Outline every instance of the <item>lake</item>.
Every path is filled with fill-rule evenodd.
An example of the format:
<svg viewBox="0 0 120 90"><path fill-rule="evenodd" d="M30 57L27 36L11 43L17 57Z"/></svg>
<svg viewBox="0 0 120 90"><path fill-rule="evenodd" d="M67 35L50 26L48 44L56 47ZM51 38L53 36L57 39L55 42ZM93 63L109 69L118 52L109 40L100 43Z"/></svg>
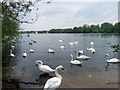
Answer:
<svg viewBox="0 0 120 90"><path fill-rule="evenodd" d="M120 65L118 64L107 64L105 54L109 54L111 59L112 58L114 57L118 58L118 54L117 53L113 53L113 51L110 47L111 45L118 44L118 35L114 34L88 33L85 33L81 34L28 34L30 35L28 38L27 34L22 34L17 37L16 42L12 45L15 45L15 49L13 49L13 53L15 54L15 57L9 57L9 51L10 45L8 44L5 45L3 51L3 62L2 71L3 77L15 78L19 79L24 82L28 81L29 82L37 82L40 84L21 84L19 85L23 88L42 88L47 80L49 78L55 76L54 72L49 74L44 75L35 64L35 61L40 60L42 60L44 64L46 64L53 68L55 68L60 64L64 66L65 71L63 72L59 71L63 78L60 88L118 88L118 67L120 67ZM71 58L70 54L71 55L72 53L75 58L76 56L75 50L81 50L79 49L84 49L84 54L90 57L90 59L86 60L80 60L83 62L81 66L72 65L70 64ZM87 47L88 45L92 40L95 44L94 46L96 51L94 54L89 51L87 51ZM75 44L70 46L68 43L72 41L78 41L78 44ZM22 55L25 50L28 53L27 57L23 58ZM54 54L48 53L49 48L53 49L55 52ZM65 49L61 51L60 46L60 44L65 45ZM30 43L32 39L36 41L37 42L32 44L34 45L29 45L29 41ZM29 52L30 48L34 49L34 53ZM61 43L59 43L60 38L61 39L65 40Z"/></svg>

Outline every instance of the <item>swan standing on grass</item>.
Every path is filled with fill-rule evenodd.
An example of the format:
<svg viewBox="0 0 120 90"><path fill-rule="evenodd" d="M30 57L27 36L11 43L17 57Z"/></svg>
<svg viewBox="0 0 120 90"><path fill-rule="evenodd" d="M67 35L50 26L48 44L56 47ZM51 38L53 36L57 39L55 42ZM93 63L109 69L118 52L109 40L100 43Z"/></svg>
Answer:
<svg viewBox="0 0 120 90"><path fill-rule="evenodd" d="M71 56L71 62L70 63L74 65L79 65L83 62L77 61L79 60L74 60L73 57L72 53Z"/></svg>
<svg viewBox="0 0 120 90"><path fill-rule="evenodd" d="M37 60L35 63L39 68L42 72L47 73L54 72L55 70L51 68L47 65L43 65L43 62L41 60Z"/></svg>
<svg viewBox="0 0 120 90"><path fill-rule="evenodd" d="M48 51L48 53L53 53L54 55L54 50L53 50L49 48Z"/></svg>
<svg viewBox="0 0 120 90"><path fill-rule="evenodd" d="M27 55L26 51L24 51L23 56L24 57L28 56Z"/></svg>
<svg viewBox="0 0 120 90"><path fill-rule="evenodd" d="M12 50L10 50L10 55L11 57L15 57L15 56L12 52Z"/></svg>
<svg viewBox="0 0 120 90"><path fill-rule="evenodd" d="M109 63L120 63L120 60L116 58L111 58L113 59L107 59L106 61ZM109 57L109 54L104 55L107 57Z"/></svg>
<svg viewBox="0 0 120 90"><path fill-rule="evenodd" d="M58 73L59 68L60 69L64 72L64 67L62 65L58 65L60 66L56 67L55 72L56 77L55 77L48 79L44 87L44 90L54 90L60 86L62 80L62 76Z"/></svg>
<svg viewBox="0 0 120 90"><path fill-rule="evenodd" d="M77 52L77 57L75 58L79 59L86 60L90 58L91 57L89 57L85 55L81 55L81 53L79 57L78 54L78 50Z"/></svg>

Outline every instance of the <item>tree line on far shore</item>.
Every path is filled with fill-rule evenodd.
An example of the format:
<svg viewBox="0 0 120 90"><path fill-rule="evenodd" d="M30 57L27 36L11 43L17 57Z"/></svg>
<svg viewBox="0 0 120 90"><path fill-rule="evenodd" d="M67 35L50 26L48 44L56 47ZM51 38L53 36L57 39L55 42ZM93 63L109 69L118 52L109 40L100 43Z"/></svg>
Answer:
<svg viewBox="0 0 120 90"><path fill-rule="evenodd" d="M120 22L114 24L114 25L111 23L105 22L100 25L88 25L86 24L82 26L72 28L60 29L52 29L47 32L49 33L119 33L120 32L119 28L120 24Z"/></svg>
<svg viewBox="0 0 120 90"><path fill-rule="evenodd" d="M82 26L72 28L60 29L52 29L48 31L45 30L41 31L31 31L33 30L29 31L24 31L24 30L20 32L23 33L37 33L35 32L40 33L120 33L120 29L119 31L120 27L119 29L120 25L120 22L114 24L106 22L105 22L100 25L88 25L86 24Z"/></svg>

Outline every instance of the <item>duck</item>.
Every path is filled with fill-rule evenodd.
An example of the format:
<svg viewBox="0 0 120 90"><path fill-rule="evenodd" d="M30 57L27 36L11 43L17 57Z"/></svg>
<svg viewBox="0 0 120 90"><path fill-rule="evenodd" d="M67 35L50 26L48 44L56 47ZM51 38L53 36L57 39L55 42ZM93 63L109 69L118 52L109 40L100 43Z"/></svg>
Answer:
<svg viewBox="0 0 120 90"><path fill-rule="evenodd" d="M24 51L23 56L24 57L28 56L27 55L26 51Z"/></svg>
<svg viewBox="0 0 120 90"><path fill-rule="evenodd" d="M62 77L58 72L59 69L63 71L61 72L64 72L64 67L62 65L58 65L60 66L57 66L55 70L55 74L56 76L52 78L48 79L44 86L44 90L49 90L50 89L54 90L60 86L62 81Z"/></svg>
<svg viewBox="0 0 120 90"><path fill-rule="evenodd" d="M107 59L106 62L109 63L120 63L120 60L116 58L111 58L113 59ZM106 54L105 57L109 57L109 54Z"/></svg>
<svg viewBox="0 0 120 90"><path fill-rule="evenodd" d="M70 63L74 65L81 65L83 63L77 60L73 59L73 55L71 53L71 62Z"/></svg>
<svg viewBox="0 0 120 90"><path fill-rule="evenodd" d="M42 60L37 60L35 63L39 68L42 72L47 73L54 72L55 70L51 68L49 67L51 66L45 65L44 66Z"/></svg>
<svg viewBox="0 0 120 90"><path fill-rule="evenodd" d="M86 60L90 58L91 57L89 57L85 55L80 54L80 56L78 56L78 50L77 53L77 57L75 58L79 59Z"/></svg>
<svg viewBox="0 0 120 90"><path fill-rule="evenodd" d="M53 53L54 55L54 50L49 48L48 51L48 53Z"/></svg>
<svg viewBox="0 0 120 90"><path fill-rule="evenodd" d="M10 50L10 55L11 57L15 57L15 56L12 52L12 50Z"/></svg>

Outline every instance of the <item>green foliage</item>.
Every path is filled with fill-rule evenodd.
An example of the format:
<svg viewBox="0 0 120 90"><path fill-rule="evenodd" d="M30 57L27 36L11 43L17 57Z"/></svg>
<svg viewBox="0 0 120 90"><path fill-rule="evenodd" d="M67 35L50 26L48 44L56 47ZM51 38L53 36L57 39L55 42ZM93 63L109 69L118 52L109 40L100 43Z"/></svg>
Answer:
<svg viewBox="0 0 120 90"><path fill-rule="evenodd" d="M18 34L19 27L20 23L22 23L26 21L22 21L21 18L22 18L29 12L31 12L31 8L30 10L29 7L35 5L31 2L3 2L1 3L2 9L2 14L0 15L0 19L2 22L2 36L3 40L6 40L4 38L7 36L11 37L17 34Z"/></svg>
<svg viewBox="0 0 120 90"><path fill-rule="evenodd" d="M49 33L116 33L120 32L119 28L120 24L120 22L116 23L114 24L116 25L110 24L112 23L104 22L106 23L102 23L100 27L100 25L89 25L91 26L85 25L78 27L75 26L72 30L72 28L64 29L53 29L49 30Z"/></svg>
<svg viewBox="0 0 120 90"><path fill-rule="evenodd" d="M111 48L115 50L112 52L118 52L120 49L120 45L111 45Z"/></svg>

